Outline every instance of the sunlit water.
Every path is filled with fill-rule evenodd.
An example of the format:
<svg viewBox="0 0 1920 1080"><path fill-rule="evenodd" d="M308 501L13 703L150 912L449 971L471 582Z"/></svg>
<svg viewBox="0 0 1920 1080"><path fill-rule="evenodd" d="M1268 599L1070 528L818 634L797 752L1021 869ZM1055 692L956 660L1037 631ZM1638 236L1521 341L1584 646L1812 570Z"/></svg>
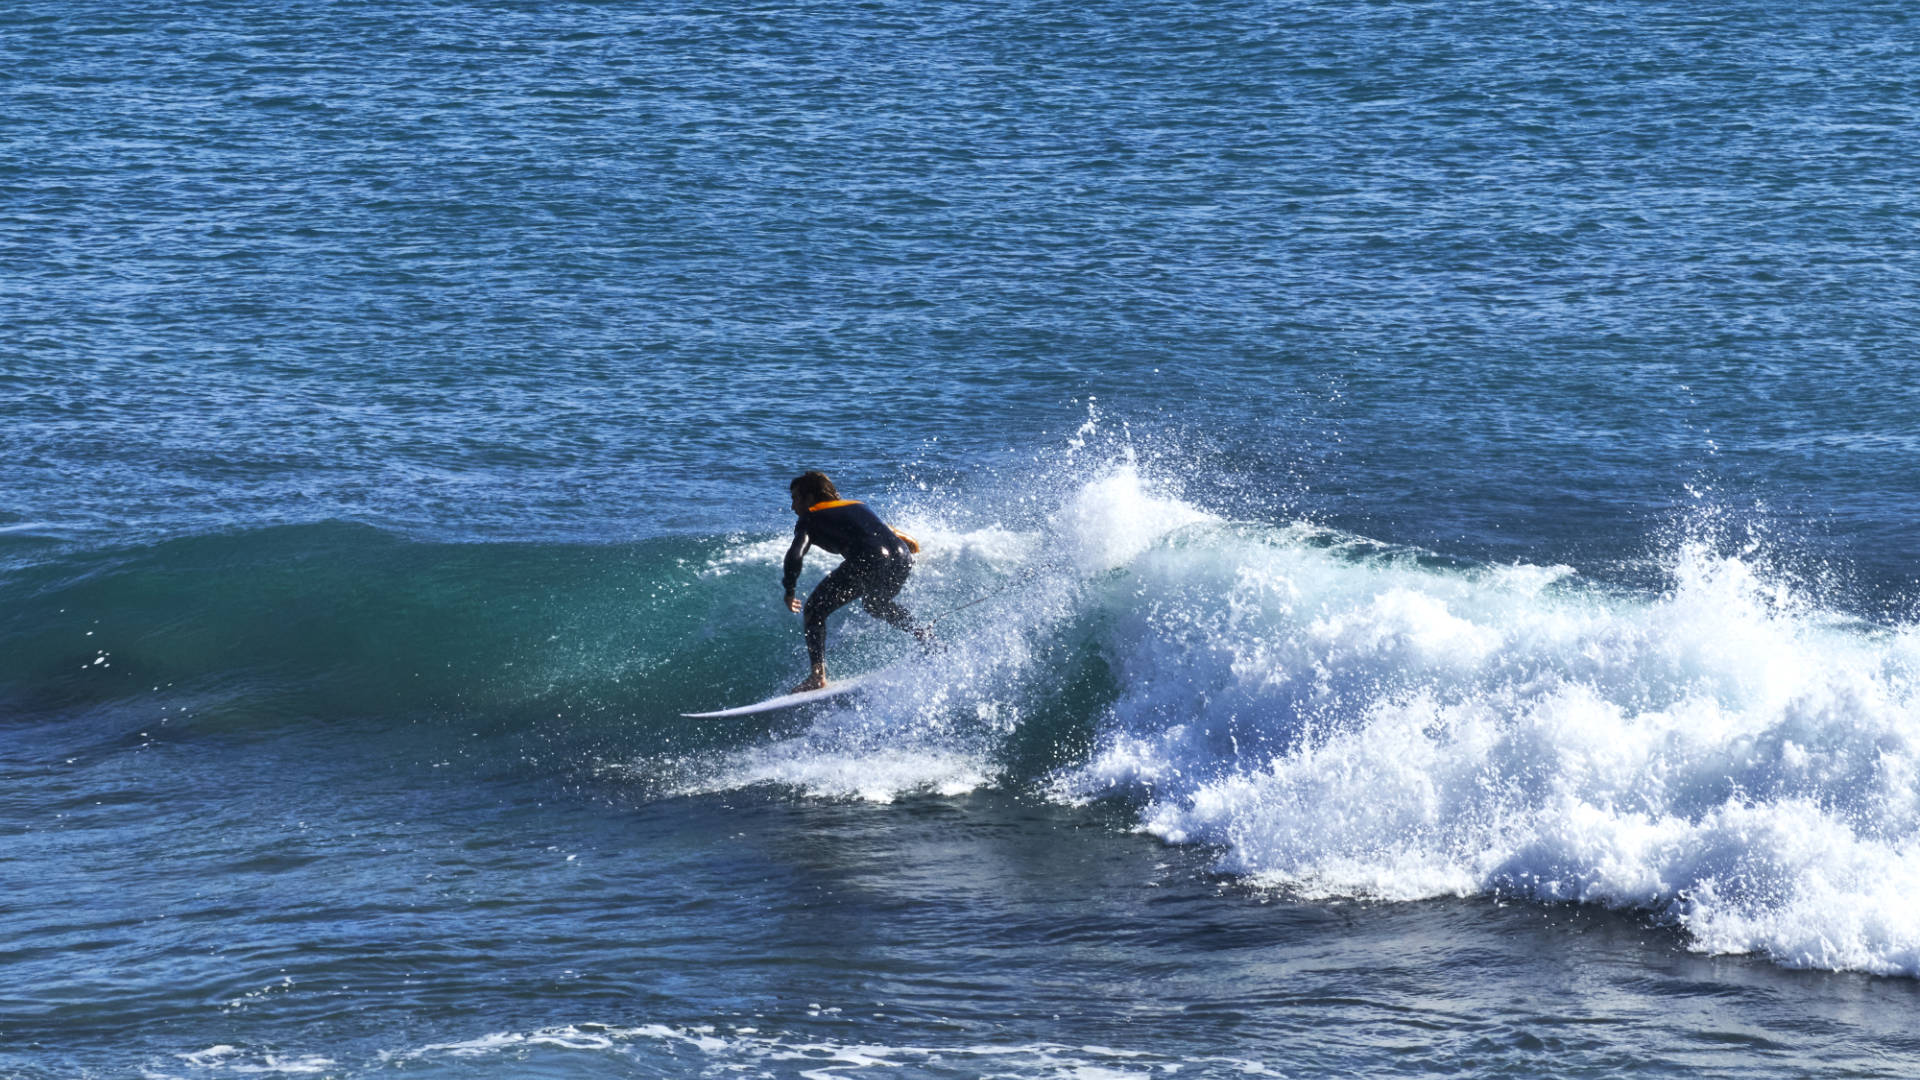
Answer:
<svg viewBox="0 0 1920 1080"><path fill-rule="evenodd" d="M1920 678L1915 262L1915 27L1900 6L1151 5L801 8L488 3L103 5L24 2L0 24L0 1072L29 1077L410 1076L1911 1075L1920 983ZM936 656L851 610L834 624L834 671L885 670L870 691L812 711L705 724L678 715L769 696L800 675L799 628L778 602L788 477L816 466L926 544L904 601L939 624Z"/></svg>

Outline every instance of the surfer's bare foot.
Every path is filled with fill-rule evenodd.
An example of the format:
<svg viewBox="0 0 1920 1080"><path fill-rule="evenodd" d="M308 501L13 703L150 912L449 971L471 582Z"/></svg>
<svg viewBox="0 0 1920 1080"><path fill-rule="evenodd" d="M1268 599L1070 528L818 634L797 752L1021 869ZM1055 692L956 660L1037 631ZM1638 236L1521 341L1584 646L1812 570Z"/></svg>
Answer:
<svg viewBox="0 0 1920 1080"><path fill-rule="evenodd" d="M827 682L823 668L815 668L806 680L792 689L790 693L801 693L820 690L827 686Z"/></svg>

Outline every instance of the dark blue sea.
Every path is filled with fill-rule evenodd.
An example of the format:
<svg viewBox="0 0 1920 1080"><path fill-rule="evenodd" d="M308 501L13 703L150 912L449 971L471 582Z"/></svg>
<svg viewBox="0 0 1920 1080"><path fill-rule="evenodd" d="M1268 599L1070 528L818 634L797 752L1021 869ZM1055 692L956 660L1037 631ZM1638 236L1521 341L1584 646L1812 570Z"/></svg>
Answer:
<svg viewBox="0 0 1920 1080"><path fill-rule="evenodd" d="M1920 17L1900 2L853 2L410 0L9 0L0 11L0 1077L538 1078L1914 1077L1920 1062ZM901 598L945 643L935 654L851 606L831 622L829 676L874 678L833 702L734 720L682 717L779 694L806 674L800 622L780 600L790 478L817 468L924 546ZM836 563L816 550L802 591Z"/></svg>

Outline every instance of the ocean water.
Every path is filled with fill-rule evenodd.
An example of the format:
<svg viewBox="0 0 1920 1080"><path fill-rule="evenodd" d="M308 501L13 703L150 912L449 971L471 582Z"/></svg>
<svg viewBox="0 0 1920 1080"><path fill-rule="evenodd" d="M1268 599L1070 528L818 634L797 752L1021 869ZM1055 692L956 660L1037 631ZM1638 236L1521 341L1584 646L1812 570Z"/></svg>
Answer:
<svg viewBox="0 0 1920 1080"><path fill-rule="evenodd" d="M1920 187L1920 27L1902 3L865 3L838 6L303 0L202 4L16 0L0 11L0 1067L3 1077L383 1077L1916 1076L1920 1066ZM870 690L813 709L714 723L679 715L771 696L804 673L799 625L779 602L789 477L819 467L925 545L903 600L938 626L938 655L852 610L835 618L831 671L884 671Z"/></svg>

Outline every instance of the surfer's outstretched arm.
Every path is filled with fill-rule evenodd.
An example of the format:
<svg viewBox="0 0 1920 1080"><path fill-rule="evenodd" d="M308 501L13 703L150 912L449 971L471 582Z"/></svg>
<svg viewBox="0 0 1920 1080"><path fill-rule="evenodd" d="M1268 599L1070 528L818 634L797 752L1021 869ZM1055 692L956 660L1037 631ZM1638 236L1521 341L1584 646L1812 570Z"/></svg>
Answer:
<svg viewBox="0 0 1920 1080"><path fill-rule="evenodd" d="M801 602L797 599L795 590L804 560L804 556L810 545L810 540L803 517L796 525L793 541L784 559L783 576L784 604L790 611L797 612L802 610Z"/></svg>

